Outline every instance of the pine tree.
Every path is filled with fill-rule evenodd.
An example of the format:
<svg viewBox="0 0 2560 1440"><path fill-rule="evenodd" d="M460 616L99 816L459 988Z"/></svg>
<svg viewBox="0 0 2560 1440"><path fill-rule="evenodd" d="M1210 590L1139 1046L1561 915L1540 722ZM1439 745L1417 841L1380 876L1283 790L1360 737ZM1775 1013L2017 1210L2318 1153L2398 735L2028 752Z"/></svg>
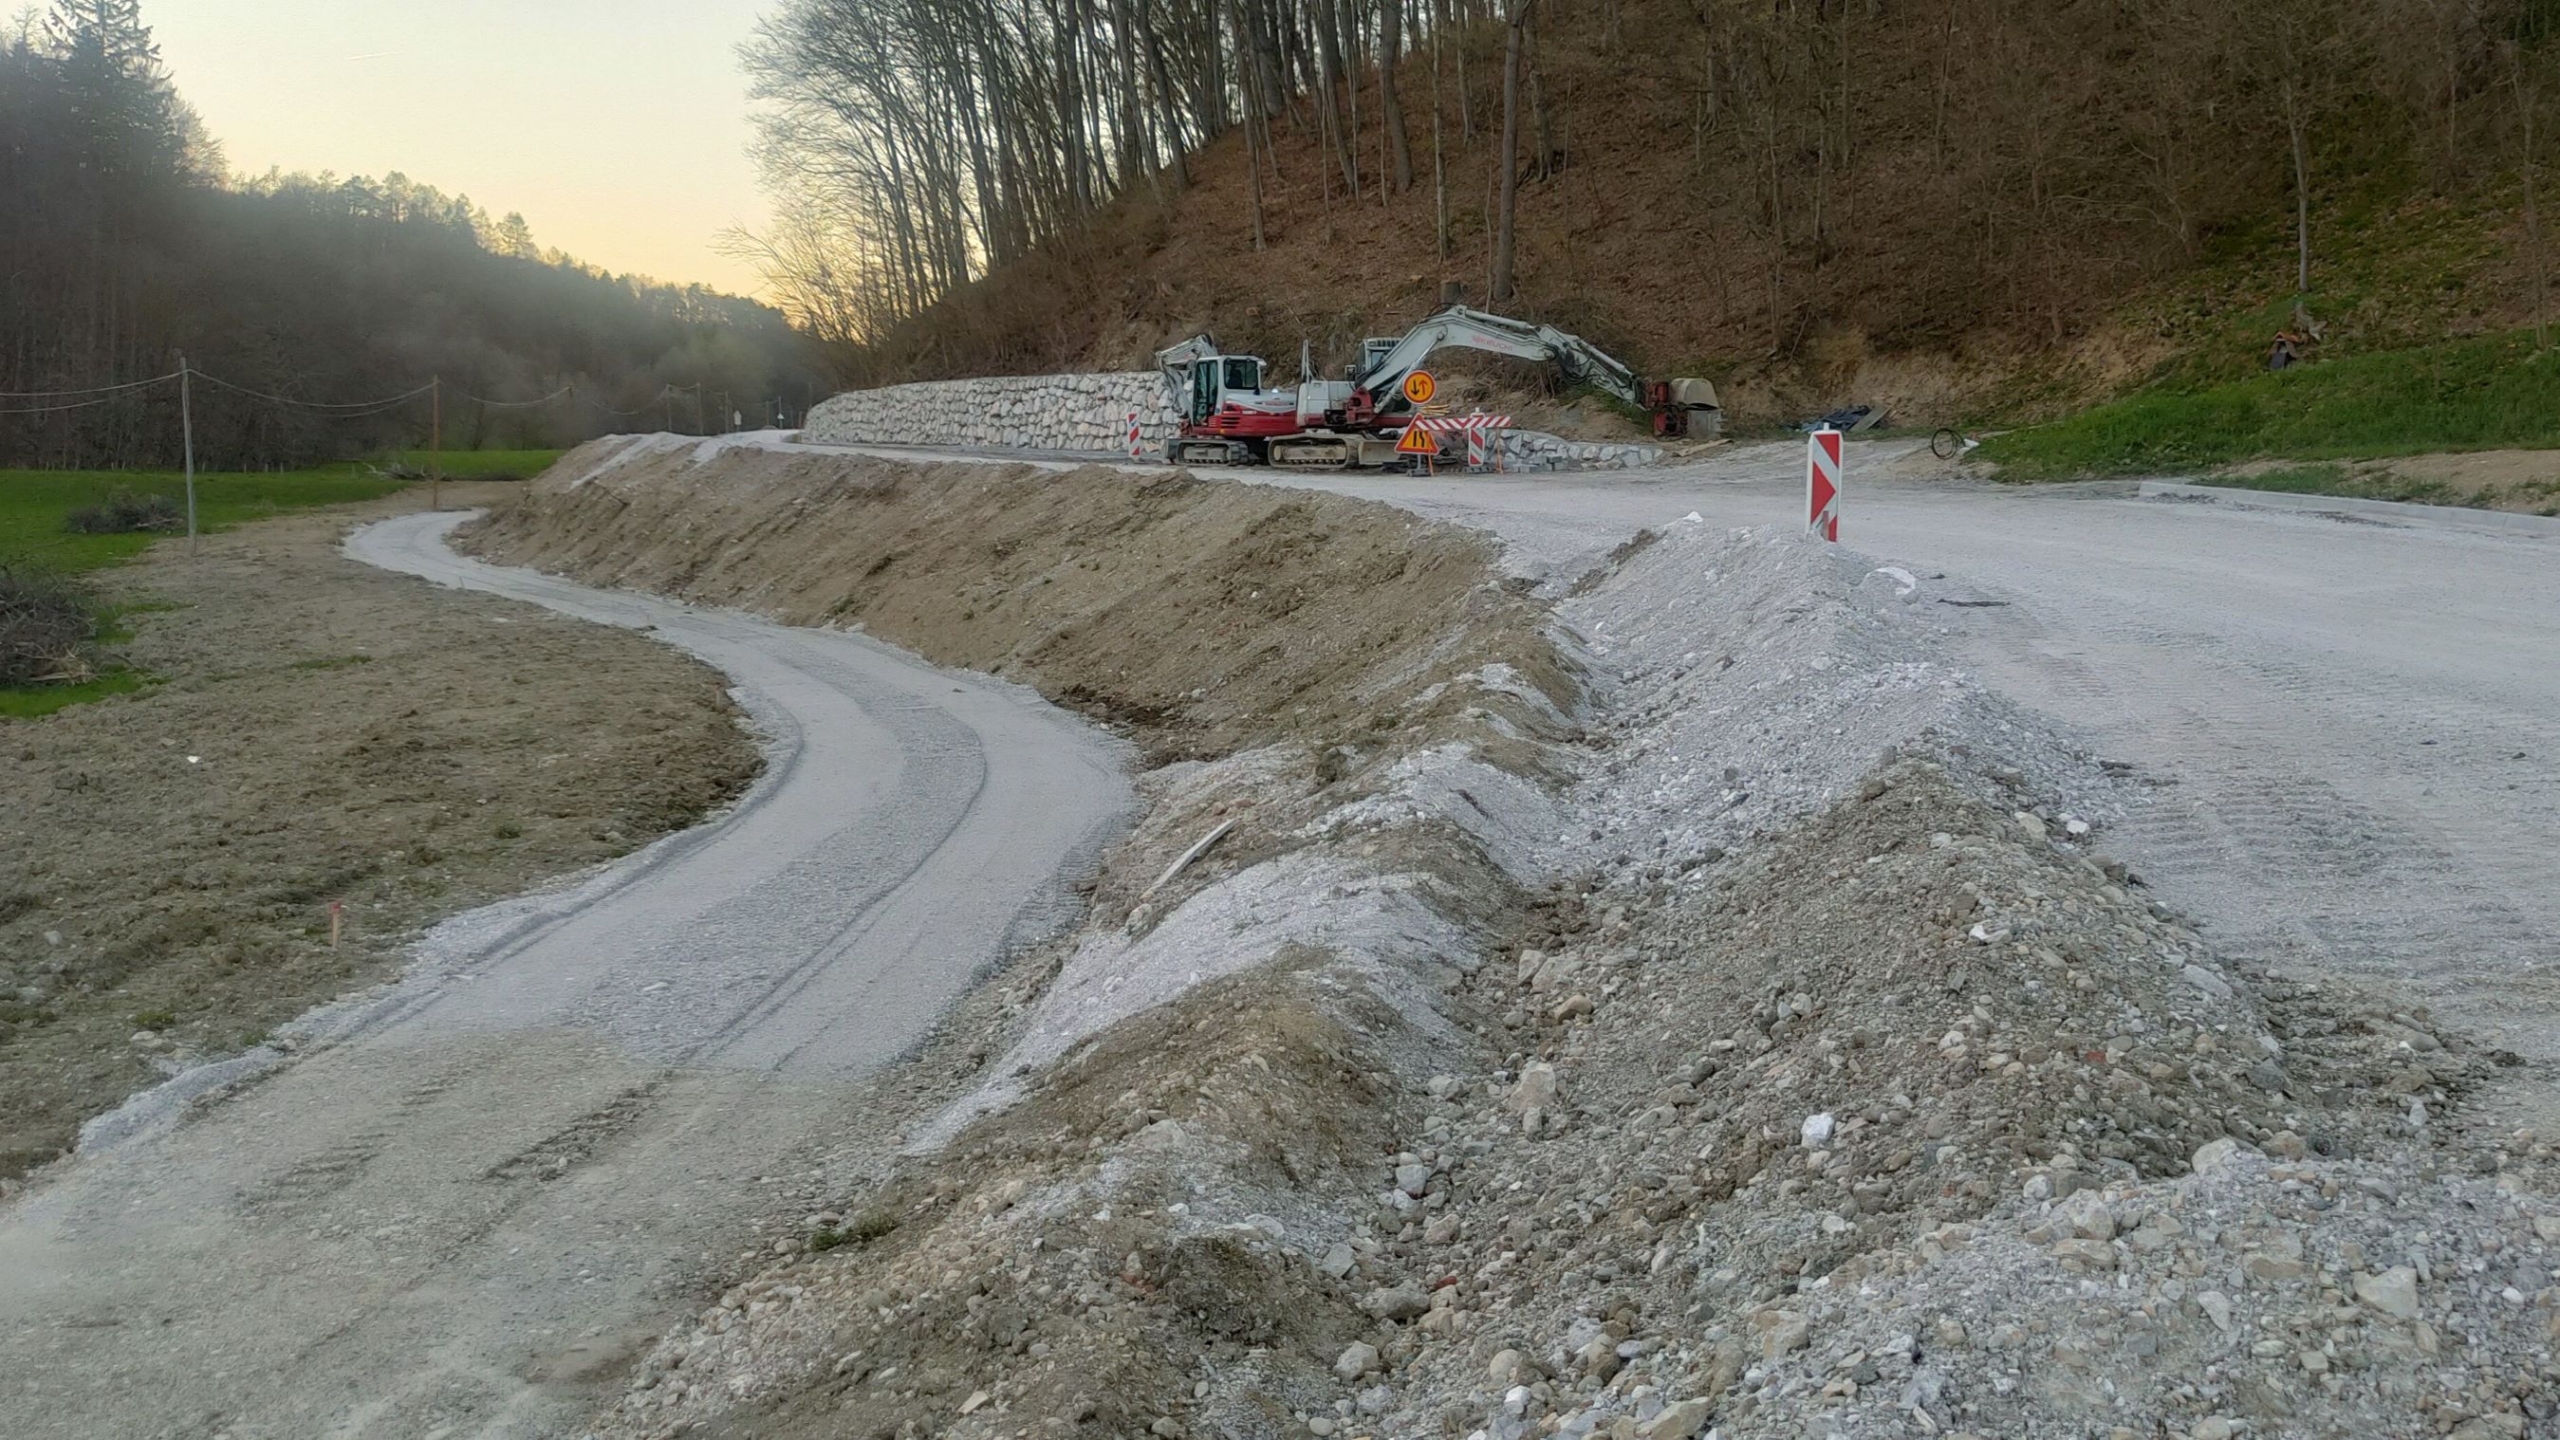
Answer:
<svg viewBox="0 0 2560 1440"><path fill-rule="evenodd" d="M75 134L84 164L96 175L176 173L185 157L186 143L174 89L161 64L158 48L140 13L140 0L55 0L48 28L60 58Z"/></svg>

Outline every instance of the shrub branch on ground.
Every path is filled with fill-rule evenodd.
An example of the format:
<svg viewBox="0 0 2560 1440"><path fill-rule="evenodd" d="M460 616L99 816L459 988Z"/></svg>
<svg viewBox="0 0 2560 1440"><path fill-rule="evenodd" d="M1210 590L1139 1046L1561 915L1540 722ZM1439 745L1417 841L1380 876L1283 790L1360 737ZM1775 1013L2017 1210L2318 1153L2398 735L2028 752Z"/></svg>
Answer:
<svg viewBox="0 0 2560 1440"><path fill-rule="evenodd" d="M87 650L99 627L95 600L72 580L22 563L0 563L0 685L75 683L95 678Z"/></svg>
<svg viewBox="0 0 2560 1440"><path fill-rule="evenodd" d="M91 535L171 533L183 528L184 519L171 497L119 488L101 503L76 509L66 516L63 527L71 533Z"/></svg>

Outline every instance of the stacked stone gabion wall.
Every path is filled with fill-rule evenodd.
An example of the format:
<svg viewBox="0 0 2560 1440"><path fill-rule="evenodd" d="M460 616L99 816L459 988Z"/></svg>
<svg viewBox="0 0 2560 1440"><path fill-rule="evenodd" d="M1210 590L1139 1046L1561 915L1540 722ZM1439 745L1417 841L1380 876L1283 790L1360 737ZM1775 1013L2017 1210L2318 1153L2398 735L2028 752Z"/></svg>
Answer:
<svg viewBox="0 0 2560 1440"><path fill-rule="evenodd" d="M1569 441L1553 435L1534 431L1505 431L1501 438L1503 468L1510 471L1630 469L1652 465L1662 457L1662 449L1649 445Z"/></svg>
<svg viewBox="0 0 2560 1440"><path fill-rule="evenodd" d="M1139 415L1143 442L1150 456L1160 456L1177 423L1161 377L1151 371L988 378L907 384L839 394L813 409L802 431L804 438L814 443L981 447L1126 454L1126 419L1133 410Z"/></svg>
<svg viewBox="0 0 2560 1440"><path fill-rule="evenodd" d="M1125 455L1127 415L1138 413L1145 453L1159 458L1179 423L1161 378L1152 371L989 378L907 384L840 394L815 407L801 433L811 443L1014 449ZM1500 437L1503 469L1514 471L1637 468L1655 463L1663 452L1651 445L1576 442L1540 432L1511 430Z"/></svg>

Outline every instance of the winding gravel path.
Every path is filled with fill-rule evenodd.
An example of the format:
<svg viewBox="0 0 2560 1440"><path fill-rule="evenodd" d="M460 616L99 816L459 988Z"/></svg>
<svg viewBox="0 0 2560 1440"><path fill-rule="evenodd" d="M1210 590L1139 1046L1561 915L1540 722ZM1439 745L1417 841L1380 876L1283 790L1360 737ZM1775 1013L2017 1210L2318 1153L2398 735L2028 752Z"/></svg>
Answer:
<svg viewBox="0 0 2560 1440"><path fill-rule="evenodd" d="M937 669L871 641L620 594L457 558L442 541L460 515L393 519L350 537L354 558L440 583L490 590L604 624L645 627L724 670L772 741L770 771L729 815L632 856L581 886L480 911L438 930L402 983L310 1017L314 1051L182 1126L139 1105L122 1142L82 1159L0 1215L0 1433L13 1437L549 1435L597 1405L635 1347L700 1297L753 1219L777 1207L759 1177L805 1176L844 1117L852 1082L903 1052L1006 950L1073 920L1078 882L1133 804L1117 744L1022 688Z"/></svg>

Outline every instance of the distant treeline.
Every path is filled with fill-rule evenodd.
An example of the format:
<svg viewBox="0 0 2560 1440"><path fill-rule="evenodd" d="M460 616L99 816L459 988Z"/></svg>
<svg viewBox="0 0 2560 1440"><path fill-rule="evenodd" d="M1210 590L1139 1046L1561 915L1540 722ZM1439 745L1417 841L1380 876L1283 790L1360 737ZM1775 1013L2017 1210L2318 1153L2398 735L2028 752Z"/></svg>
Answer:
<svg viewBox="0 0 2560 1440"><path fill-rule="evenodd" d="M221 154L166 74L135 0L56 0L48 17L24 16L0 36L0 465L107 467L172 465L180 458L176 386L91 394L189 366L296 405L198 383L193 396L198 464L216 469L286 466L423 443L430 414L424 397L375 409L359 404L442 379L444 443L451 448L555 446L615 430L763 425L828 393L816 353L776 310L744 299L610 275L538 248L520 214L494 220L467 199L406 180L272 174L256 180L226 179ZM517 401L558 394L550 403L496 410L461 397Z"/></svg>

